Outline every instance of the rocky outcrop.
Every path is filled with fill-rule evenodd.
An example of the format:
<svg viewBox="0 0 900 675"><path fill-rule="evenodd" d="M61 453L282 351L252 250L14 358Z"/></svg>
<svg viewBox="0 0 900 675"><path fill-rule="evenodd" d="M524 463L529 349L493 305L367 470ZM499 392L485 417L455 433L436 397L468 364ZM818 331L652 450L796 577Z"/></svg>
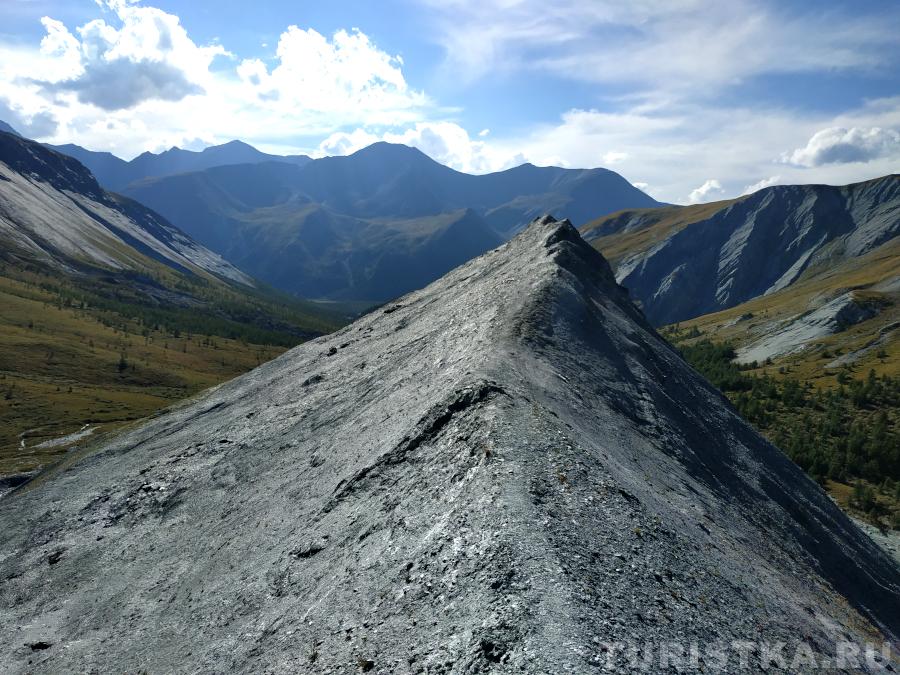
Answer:
<svg viewBox="0 0 900 675"><path fill-rule="evenodd" d="M765 336L742 347L737 352L737 361L741 363L763 362L769 359L801 351L806 348L811 341L832 335L876 316L884 305L880 302L857 297L853 292L847 292L808 312L768 326L762 331Z"/></svg>
<svg viewBox="0 0 900 675"><path fill-rule="evenodd" d="M732 652L727 672L760 672L760 646L804 644L805 663L834 656L838 642L878 643L900 637L900 572L895 562L865 536L800 469L760 436L654 332L615 281L609 267L569 223L543 218L508 243L328 337L318 339L128 432L8 495L0 504L0 633L8 672L140 671L165 672L455 673L628 671L628 653L615 645L698 648L708 669L711 649L750 643L744 663Z"/></svg>

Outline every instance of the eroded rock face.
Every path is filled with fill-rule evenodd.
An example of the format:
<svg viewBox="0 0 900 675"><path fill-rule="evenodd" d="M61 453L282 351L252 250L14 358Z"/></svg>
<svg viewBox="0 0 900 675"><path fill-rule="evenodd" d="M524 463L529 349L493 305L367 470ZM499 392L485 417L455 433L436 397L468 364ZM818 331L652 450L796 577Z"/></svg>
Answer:
<svg viewBox="0 0 900 675"><path fill-rule="evenodd" d="M103 190L89 171L76 160L51 150L36 142L0 131L0 258L32 260L63 273L73 273L85 263L107 269L146 273L143 255L184 273L208 272L242 285L255 286L253 280L210 250L198 244L158 215L138 203Z"/></svg>
<svg viewBox="0 0 900 675"><path fill-rule="evenodd" d="M703 218L691 219L692 206L684 210L688 225L674 229L657 244L619 261L616 275L640 303L654 325L664 325L733 307L750 299L785 289L809 272L826 270L845 260L863 256L900 234L900 175L890 175L878 179L840 187L817 185L774 186L728 203ZM585 236L596 237L640 229L657 217L652 211L626 212L591 229Z"/></svg>
<svg viewBox="0 0 900 675"><path fill-rule="evenodd" d="M872 318L878 314L884 304L859 297L852 292L847 292L825 303L816 309L767 327L768 335L738 350L737 361L741 363L763 362L767 359L802 351L811 341L843 331L850 327Z"/></svg>
<svg viewBox="0 0 900 675"><path fill-rule="evenodd" d="M588 672L595 666L625 669L624 654L610 657L605 644L805 642L816 656L831 653L837 640L876 641L900 636L900 574L896 565L848 520L798 468L760 436L647 325L602 259L568 223L543 218L504 246L326 338L318 339L116 438L92 455L0 501L0 629L5 667L11 672L84 672L88 671L389 673ZM744 669L734 660L728 672L759 672L753 660Z"/></svg>

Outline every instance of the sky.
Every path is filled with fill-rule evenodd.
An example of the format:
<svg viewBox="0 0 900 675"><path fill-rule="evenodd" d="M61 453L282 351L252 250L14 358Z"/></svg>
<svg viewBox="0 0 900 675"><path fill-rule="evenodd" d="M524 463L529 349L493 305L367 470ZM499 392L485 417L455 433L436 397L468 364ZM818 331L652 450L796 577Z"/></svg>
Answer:
<svg viewBox="0 0 900 675"><path fill-rule="evenodd" d="M27 136L49 143L74 143L129 159L145 151L157 152L176 146L193 150L238 138L274 154L345 155L378 140L407 143L455 169L473 173L501 170L525 162L574 168L608 167L661 201L684 204L731 198L769 185L805 183L844 184L900 171L900 4L894 0L629 0L396 0L362 1L264 0L1 0L0 5L0 118Z"/></svg>

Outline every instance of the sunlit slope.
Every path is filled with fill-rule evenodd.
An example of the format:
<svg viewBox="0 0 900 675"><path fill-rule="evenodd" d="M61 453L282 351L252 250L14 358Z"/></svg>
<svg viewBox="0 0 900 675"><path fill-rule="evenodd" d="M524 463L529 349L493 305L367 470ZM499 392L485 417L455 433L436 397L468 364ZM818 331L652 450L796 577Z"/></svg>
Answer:
<svg viewBox="0 0 900 675"><path fill-rule="evenodd" d="M894 239L862 257L847 260L829 269L813 270L796 283L779 292L757 298L724 311L706 315L680 323L680 329L689 331L695 327L707 338L735 344L739 361L765 364L768 360L772 368L787 366L799 377L818 380L823 384L832 384L838 372L847 369L864 374L874 368L877 374L900 375L900 351L898 347L900 320L900 240ZM829 317L829 306L837 312L844 308L844 316ZM815 323L817 317L827 320Z"/></svg>

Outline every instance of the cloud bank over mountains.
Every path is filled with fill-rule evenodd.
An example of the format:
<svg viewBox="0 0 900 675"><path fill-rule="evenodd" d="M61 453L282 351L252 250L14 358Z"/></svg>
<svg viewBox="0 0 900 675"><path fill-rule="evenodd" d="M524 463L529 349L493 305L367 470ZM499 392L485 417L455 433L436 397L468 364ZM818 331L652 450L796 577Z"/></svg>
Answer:
<svg viewBox="0 0 900 675"><path fill-rule="evenodd" d="M323 30L303 24L279 26L268 56L243 56L230 45L228 34L206 41L196 39L177 14L152 6L152 0L97 0L96 17L73 26L51 16L37 17L45 32L39 43L0 40L0 117L27 135L52 143L71 142L126 157L176 146L194 149L239 138L272 153L347 154L378 140L410 144L453 168L477 174L528 162L573 167L610 166L660 200L683 203L734 196L771 181L845 183L896 171L900 154L900 96L873 97L828 110L736 95L764 77L815 78L827 73L870 74L900 68L900 44L886 16L833 8L789 9L766 0L713 3L698 1L622 3L563 0L551 8L532 0L412 0L408 13L442 56L429 64L421 51L406 55L382 48L363 26ZM511 108L519 117L498 123L466 111L470 92L520 82L522 104ZM563 95L551 105L540 100L548 82L562 92L589 91L580 99Z"/></svg>

